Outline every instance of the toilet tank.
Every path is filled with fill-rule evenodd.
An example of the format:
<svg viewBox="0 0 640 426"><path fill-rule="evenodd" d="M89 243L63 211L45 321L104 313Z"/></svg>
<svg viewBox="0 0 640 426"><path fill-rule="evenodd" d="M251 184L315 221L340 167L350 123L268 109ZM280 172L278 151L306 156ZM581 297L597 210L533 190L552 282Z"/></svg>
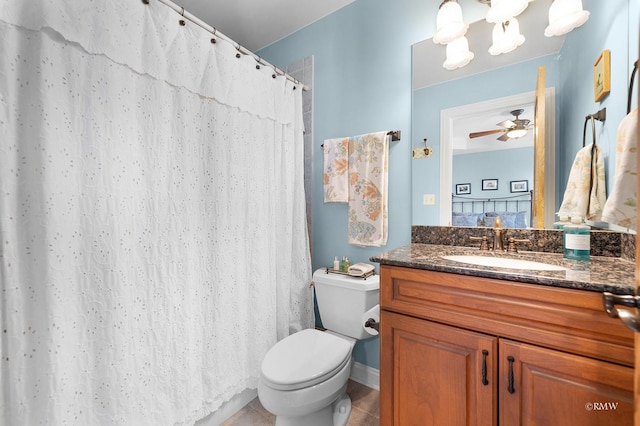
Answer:
<svg viewBox="0 0 640 426"><path fill-rule="evenodd" d="M379 303L379 289L380 283L378 274L365 279L332 273L327 273L325 267L315 271L313 278L319 312L323 326L329 330L360 340L373 337L364 330L362 322L362 315Z"/></svg>

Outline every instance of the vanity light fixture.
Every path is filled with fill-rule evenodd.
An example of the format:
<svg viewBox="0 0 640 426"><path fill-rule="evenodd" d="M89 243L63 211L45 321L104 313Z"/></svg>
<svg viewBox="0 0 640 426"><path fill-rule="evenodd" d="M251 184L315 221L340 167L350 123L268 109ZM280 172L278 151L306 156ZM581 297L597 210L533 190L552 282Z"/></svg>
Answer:
<svg viewBox="0 0 640 426"><path fill-rule="evenodd" d="M447 44L446 51L446 59L442 66L448 70L452 70L466 66L474 57L473 53L469 51L468 41L466 37L462 36Z"/></svg>
<svg viewBox="0 0 640 426"><path fill-rule="evenodd" d="M495 24L492 35L492 44L488 50L491 55L497 55L510 52L524 43L525 37L520 33L519 24L516 18L510 18L509 20L502 23Z"/></svg>
<svg viewBox="0 0 640 426"><path fill-rule="evenodd" d="M544 32L545 36L549 37L554 36L561 36L580 26L586 22L589 16L589 12L584 10L582 6L582 0L554 0L549 10L549 23Z"/></svg>
<svg viewBox="0 0 640 426"><path fill-rule="evenodd" d="M440 5L436 20L436 33L433 38L434 43L441 44L448 44L457 39L465 35L469 25L463 21L462 14L462 9L456 0L444 0Z"/></svg>
<svg viewBox="0 0 640 426"><path fill-rule="evenodd" d="M490 9L485 17L488 22L498 24L507 21L523 12L528 7L529 0L490 0Z"/></svg>
<svg viewBox="0 0 640 426"><path fill-rule="evenodd" d="M446 69L451 70L466 66L475 56L469 49L468 40L464 37L469 25L463 21L462 10L457 0L442 0L436 19L436 31L432 41L437 44L446 44L446 59L442 66ZM492 44L488 50L491 55L497 55L507 53L512 51L524 43L525 38L520 32L518 20L515 18L527 8L530 0L476 0L481 3L489 6L489 10L486 16L487 21L495 24L492 35ZM580 26L586 22L590 14L582 8L582 0L553 0L548 12L549 24L544 31L545 37L561 36Z"/></svg>

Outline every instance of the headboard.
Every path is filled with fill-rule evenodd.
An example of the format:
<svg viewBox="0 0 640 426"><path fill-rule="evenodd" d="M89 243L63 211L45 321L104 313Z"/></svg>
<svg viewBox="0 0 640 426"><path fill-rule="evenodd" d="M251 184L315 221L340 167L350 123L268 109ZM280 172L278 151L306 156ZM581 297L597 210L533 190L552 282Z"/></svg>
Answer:
<svg viewBox="0 0 640 426"><path fill-rule="evenodd" d="M502 221L502 226L508 228L528 228L532 222L532 191L529 192L516 195L503 197L485 198L465 197L452 194L452 216L451 224L454 226L487 226L492 227L495 221L495 216L500 216Z"/></svg>

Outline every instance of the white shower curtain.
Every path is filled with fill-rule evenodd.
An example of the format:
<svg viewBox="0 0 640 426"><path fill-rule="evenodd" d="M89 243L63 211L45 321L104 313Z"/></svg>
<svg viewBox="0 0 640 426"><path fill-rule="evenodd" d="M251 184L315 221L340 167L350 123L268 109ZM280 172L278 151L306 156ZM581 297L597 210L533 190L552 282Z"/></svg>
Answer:
<svg viewBox="0 0 640 426"><path fill-rule="evenodd" d="M262 357L279 338L313 324L311 273L305 218L301 90L282 77L272 78L272 69L257 70L252 57L236 58L234 46L223 42L211 44L212 35L192 24L178 25L179 16L163 4L126 1L0 0L0 424L154 425L189 424L211 412L239 391L256 386Z"/></svg>

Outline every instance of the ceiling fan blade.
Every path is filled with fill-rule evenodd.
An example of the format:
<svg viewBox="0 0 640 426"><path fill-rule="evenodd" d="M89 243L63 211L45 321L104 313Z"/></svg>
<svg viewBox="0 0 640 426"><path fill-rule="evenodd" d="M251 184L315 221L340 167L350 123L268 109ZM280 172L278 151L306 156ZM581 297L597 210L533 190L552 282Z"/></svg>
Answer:
<svg viewBox="0 0 640 426"><path fill-rule="evenodd" d="M495 129L493 130L483 131L479 132L475 132L469 133L469 138L475 138L494 134L504 132L508 129Z"/></svg>
<svg viewBox="0 0 640 426"><path fill-rule="evenodd" d="M507 135L506 131L504 134L497 138L497 140L503 141L507 141L511 138Z"/></svg>
<svg viewBox="0 0 640 426"><path fill-rule="evenodd" d="M512 128L516 126L516 123L511 120L506 120L496 124L499 126L501 126L507 128Z"/></svg>

